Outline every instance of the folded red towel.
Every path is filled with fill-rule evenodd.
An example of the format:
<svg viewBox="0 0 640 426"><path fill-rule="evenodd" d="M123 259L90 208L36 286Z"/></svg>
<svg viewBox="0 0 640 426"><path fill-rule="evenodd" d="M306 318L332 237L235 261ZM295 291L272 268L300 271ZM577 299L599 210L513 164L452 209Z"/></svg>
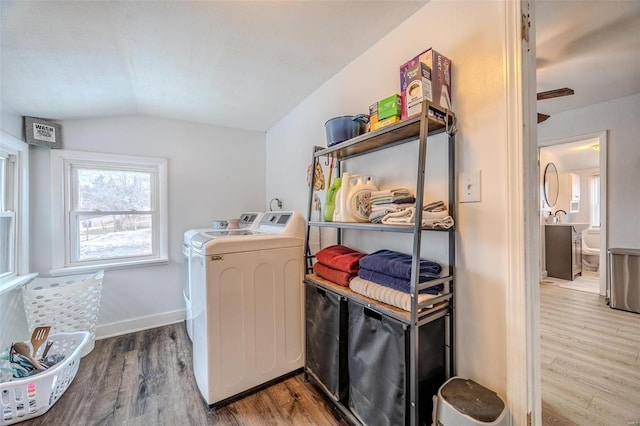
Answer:
<svg viewBox="0 0 640 426"><path fill-rule="evenodd" d="M351 273L356 273L359 268L359 260L367 254L363 253L342 245L334 245L324 248L316 253L316 259L324 265L340 271Z"/></svg>
<svg viewBox="0 0 640 426"><path fill-rule="evenodd" d="M348 287L350 281L358 274L340 271L327 266L317 262L314 265L314 270L317 275L328 280L340 285Z"/></svg>

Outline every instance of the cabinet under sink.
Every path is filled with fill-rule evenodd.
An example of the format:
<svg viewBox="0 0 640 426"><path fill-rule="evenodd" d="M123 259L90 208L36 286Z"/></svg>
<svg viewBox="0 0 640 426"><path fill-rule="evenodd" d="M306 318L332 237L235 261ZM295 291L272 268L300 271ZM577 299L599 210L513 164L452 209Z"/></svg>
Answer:
<svg viewBox="0 0 640 426"><path fill-rule="evenodd" d="M582 271L582 237L581 232L576 229L571 223L561 224L545 225L545 251L546 267L548 276L567 280L573 280L577 275L581 275Z"/></svg>

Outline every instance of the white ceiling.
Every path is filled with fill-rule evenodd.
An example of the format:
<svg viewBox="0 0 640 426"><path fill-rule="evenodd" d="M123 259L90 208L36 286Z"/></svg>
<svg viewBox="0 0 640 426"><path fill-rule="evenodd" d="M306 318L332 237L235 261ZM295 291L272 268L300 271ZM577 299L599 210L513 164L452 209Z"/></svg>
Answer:
<svg viewBox="0 0 640 426"><path fill-rule="evenodd" d="M599 139L596 138L542 147L540 148L553 157L558 164L556 165L563 171L569 171L599 168L600 163L599 156L599 150L595 150L595 146L599 147Z"/></svg>
<svg viewBox="0 0 640 426"><path fill-rule="evenodd" d="M287 2L265 1L1 1L1 51L0 61L2 106L20 115L58 120L132 114L145 114L211 124L265 131L333 75L429 1L309 1ZM538 91L568 86L576 90L574 96L538 102L539 111L549 114L640 92L640 0L537 0Z"/></svg>
<svg viewBox="0 0 640 426"><path fill-rule="evenodd" d="M241 128L266 131L289 111L336 73L423 6L428 1L297 1L17 1L1 0L1 66L3 106L20 115L62 120L66 119L131 114L143 114Z"/></svg>
<svg viewBox="0 0 640 426"><path fill-rule="evenodd" d="M535 0L536 21L537 79L538 92L567 87L574 89L575 95L538 101L538 112L551 114L551 121L555 113L633 94L640 93L640 0Z"/></svg>

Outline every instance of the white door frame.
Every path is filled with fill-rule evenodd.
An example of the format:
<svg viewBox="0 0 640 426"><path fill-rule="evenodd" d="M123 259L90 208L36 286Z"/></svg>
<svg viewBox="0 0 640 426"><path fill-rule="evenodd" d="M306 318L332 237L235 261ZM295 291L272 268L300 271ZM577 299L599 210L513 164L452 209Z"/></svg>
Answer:
<svg viewBox="0 0 640 426"><path fill-rule="evenodd" d="M505 61L507 132L508 143L507 162L507 206L508 282L506 292L507 354L507 403L513 425L541 424L541 413L539 335L539 254L540 248L539 225L539 206L536 117L535 30L534 4L528 0L514 2L506 0L505 4L506 18L506 56ZM522 16L529 16L530 28L522 25ZM528 42L523 39L523 29L529 31Z"/></svg>

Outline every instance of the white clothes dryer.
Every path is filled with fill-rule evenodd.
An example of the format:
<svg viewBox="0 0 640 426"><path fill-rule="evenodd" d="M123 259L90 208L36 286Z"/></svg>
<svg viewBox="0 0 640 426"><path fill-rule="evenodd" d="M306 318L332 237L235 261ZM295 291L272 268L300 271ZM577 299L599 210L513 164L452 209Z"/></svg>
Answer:
<svg viewBox="0 0 640 426"><path fill-rule="evenodd" d="M220 232L225 230L209 228L200 228L198 229L191 229L185 232L183 239L183 274L182 278L183 292L183 296L185 303L186 329L189 339L193 341L193 325L192 292L193 284L191 266L192 240L194 236L202 233L215 232ZM260 220L264 214L263 212L242 212L239 217L240 221L239 225L240 229L255 229L259 224Z"/></svg>
<svg viewBox="0 0 640 426"><path fill-rule="evenodd" d="M201 232L192 238L193 318L193 367L197 385L207 405L220 406L302 368L304 359L303 312L303 288L304 220L301 214L294 212L266 212L254 230L229 230L225 233Z"/></svg>

